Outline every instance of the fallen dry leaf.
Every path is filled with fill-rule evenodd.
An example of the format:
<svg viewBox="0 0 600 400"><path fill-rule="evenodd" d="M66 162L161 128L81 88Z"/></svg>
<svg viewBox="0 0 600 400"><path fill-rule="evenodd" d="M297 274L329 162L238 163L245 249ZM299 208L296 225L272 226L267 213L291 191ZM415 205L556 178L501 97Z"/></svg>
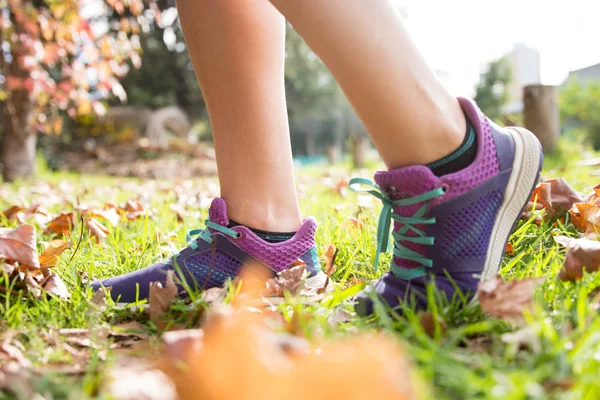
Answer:
<svg viewBox="0 0 600 400"><path fill-rule="evenodd" d="M181 400L209 400L234 399L245 400L272 399L303 400L309 398L314 400L337 399L420 399L418 380L397 341L385 335L364 334L333 342L318 343L312 346L302 339L297 338L303 345L290 344L288 334L285 339L268 328L264 314L253 312L243 308L222 307L208 314L203 331L181 332L175 338L168 336L162 366L174 382Z"/></svg>
<svg viewBox="0 0 600 400"><path fill-rule="evenodd" d="M30 225L23 225L14 229L6 228L0 228L0 258L4 258L10 260L35 268L40 267L36 246L36 236L34 227Z"/></svg>
<svg viewBox="0 0 600 400"><path fill-rule="evenodd" d="M52 274L45 278L41 285L44 290L48 293L54 296L58 297L62 299L67 299L71 296L66 286L58 275Z"/></svg>
<svg viewBox="0 0 600 400"><path fill-rule="evenodd" d="M45 233L52 233L58 235L68 234L74 225L74 214L71 212L67 213L63 213L59 215L50 221L45 229Z"/></svg>
<svg viewBox="0 0 600 400"><path fill-rule="evenodd" d="M42 289L37 280L32 276L28 274L26 274L20 273L19 276L22 277L22 282L26 289L33 297L37 299L41 297L42 293Z"/></svg>
<svg viewBox="0 0 600 400"><path fill-rule="evenodd" d="M110 298L110 293L111 287L103 287L94 292L90 301L90 303L94 304L96 306L101 310L105 309L107 305L106 300L107 294Z"/></svg>
<svg viewBox="0 0 600 400"><path fill-rule="evenodd" d="M548 212L551 217L557 217L569 210L573 204L582 202L583 198L576 192L572 188L565 180L561 178L555 179L548 179L537 185L537 186L532 193L530 201L541 204Z"/></svg>
<svg viewBox="0 0 600 400"><path fill-rule="evenodd" d="M335 261L338 253L338 249L332 244L327 244L323 253L322 257L325 263L325 273L327 278L322 288L318 289L318 293L324 292L327 288L331 275L335 272L336 268Z"/></svg>
<svg viewBox="0 0 600 400"><path fill-rule="evenodd" d="M106 238L108 233L108 229L103 225L95 218L90 218L85 220L85 222L91 235L95 237L97 242Z"/></svg>
<svg viewBox="0 0 600 400"><path fill-rule="evenodd" d="M8 358L13 360L17 362L21 367L27 368L31 366L31 363L22 353L23 346L17 341L13 341L8 337L4 338L0 344L0 351L8 356Z"/></svg>
<svg viewBox="0 0 600 400"><path fill-rule="evenodd" d="M347 217L347 218L351 223L354 228L361 230L364 228L363 223L356 218L352 217Z"/></svg>
<svg viewBox="0 0 600 400"><path fill-rule="evenodd" d="M518 323L523 321L524 311L529 310L532 304L533 296L535 290L545 278L531 278L519 280L513 280L505 282L498 276L493 279L481 282L478 288L477 297L481 306L482 311L491 315L509 322Z"/></svg>
<svg viewBox="0 0 600 400"><path fill-rule="evenodd" d="M436 332L443 334L447 329L447 325L443 319L438 316L437 321L431 312L419 312L418 316L420 324L424 331L429 337L433 338L436 336Z"/></svg>
<svg viewBox="0 0 600 400"><path fill-rule="evenodd" d="M303 277L307 266L304 262L300 264L288 269L283 270L277 277L270 278L266 283L267 296L283 296L287 291L292 295L297 295L302 288L304 283Z"/></svg>
<svg viewBox="0 0 600 400"><path fill-rule="evenodd" d="M591 272L597 271L600 267L600 242L584 238L577 239L569 238L559 238L555 240L567 247L567 253L564 261L564 265L559 274L559 278L564 281L574 281L582 278L584 271Z"/></svg>
<svg viewBox="0 0 600 400"><path fill-rule="evenodd" d="M176 299L178 293L178 289L174 282L174 275L173 271L169 271L167 277L164 288L160 282L151 282L149 292L149 309L148 309L151 321L157 326L159 330L163 330L166 326L166 324L163 320L163 316Z"/></svg>
<svg viewBox="0 0 600 400"><path fill-rule="evenodd" d="M121 217L114 208L107 208L109 209L100 210L94 209L90 209L83 211L83 215L92 219L99 218L108 221L111 225L116 226L120 222Z"/></svg>
<svg viewBox="0 0 600 400"><path fill-rule="evenodd" d="M142 362L135 358L130 359L126 358L118 361L118 365L108 371L106 381L103 387L103 394L108 394L110 399L125 400L178 400L176 390L172 381L161 371L146 361Z"/></svg>
<svg viewBox="0 0 600 400"><path fill-rule="evenodd" d="M597 235L600 229L600 208L598 205L590 203L575 203L571 209L570 212L574 226L579 229L584 231L584 235L591 237Z"/></svg>
<svg viewBox="0 0 600 400"><path fill-rule="evenodd" d="M127 219L131 221L145 216L150 213L148 209L147 211L144 206L140 201L136 200L132 200L130 199L119 209L126 214Z"/></svg>
<svg viewBox="0 0 600 400"><path fill-rule="evenodd" d="M539 335L539 328L535 326L528 326L516 331L502 334L501 338L504 343L514 344L520 348L526 348L531 350L535 354L539 354L542 350L542 346L541 341Z"/></svg>
<svg viewBox="0 0 600 400"><path fill-rule="evenodd" d="M515 246L511 243L509 241L506 245L505 251L508 256L513 257L515 256L514 247Z"/></svg>
<svg viewBox="0 0 600 400"><path fill-rule="evenodd" d="M55 267L57 265L60 255L67 249L73 246L73 242L67 242L63 240L58 239L50 242L47 246L44 251L39 257L39 263L40 267L45 268Z"/></svg>
<svg viewBox="0 0 600 400"><path fill-rule="evenodd" d="M1 214L5 216L8 221L13 221L16 219L17 213L25 209L25 207L14 205L7 209L2 212Z"/></svg>

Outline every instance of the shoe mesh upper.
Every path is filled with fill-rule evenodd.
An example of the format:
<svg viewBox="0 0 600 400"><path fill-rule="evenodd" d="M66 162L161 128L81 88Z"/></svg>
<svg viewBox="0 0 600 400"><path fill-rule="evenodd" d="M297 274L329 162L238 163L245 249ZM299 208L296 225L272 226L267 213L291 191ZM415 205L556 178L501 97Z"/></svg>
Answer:
<svg viewBox="0 0 600 400"><path fill-rule="evenodd" d="M184 260L185 265L192 274L197 277L199 287L203 285L207 288L214 287L221 287L227 279L236 276L240 269L241 263L226 254L220 252L216 252L212 270L209 277L211 256L211 252L205 252L200 254L191 256ZM209 278L204 285L207 275Z"/></svg>
<svg viewBox="0 0 600 400"><path fill-rule="evenodd" d="M499 190L495 190L483 196L471 204L448 216L443 226L443 236L440 245L443 259L454 260L452 259L476 258L485 257L496 214L502 202L502 194Z"/></svg>

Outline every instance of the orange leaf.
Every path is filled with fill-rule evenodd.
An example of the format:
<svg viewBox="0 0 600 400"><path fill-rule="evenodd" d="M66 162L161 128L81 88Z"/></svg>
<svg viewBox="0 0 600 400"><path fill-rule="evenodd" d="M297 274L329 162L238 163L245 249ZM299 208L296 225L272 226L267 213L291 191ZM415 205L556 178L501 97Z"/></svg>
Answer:
<svg viewBox="0 0 600 400"><path fill-rule="evenodd" d="M46 228L45 233L51 233L59 235L68 234L74 225L74 216L72 212L67 213L63 213L59 215L49 222Z"/></svg>
<svg viewBox="0 0 600 400"><path fill-rule="evenodd" d="M506 249L505 250L508 256L509 255L510 257L514 257L515 253L514 252L514 247L512 243L508 242L506 245Z"/></svg>
<svg viewBox="0 0 600 400"><path fill-rule="evenodd" d="M42 283L42 287L47 293L63 299L67 299L71 296L66 286L58 275L54 274L50 274Z"/></svg>
<svg viewBox="0 0 600 400"><path fill-rule="evenodd" d="M114 227L118 224L121 218L121 217L114 208L110 208L105 210L98 210L92 209L84 211L84 215L91 217L95 217L103 219L109 221Z"/></svg>
<svg viewBox="0 0 600 400"><path fill-rule="evenodd" d="M537 185L537 186L532 193L530 201L540 204L549 211L550 215L554 217L569 210L574 203L581 203L583 200L581 196L576 192L572 188L566 181L561 178L556 179L548 179Z"/></svg>
<svg viewBox="0 0 600 400"><path fill-rule="evenodd" d="M47 268L54 267L57 265L60 255L67 249L73 246L73 242L67 242L63 240L54 240L50 242L44 251L39 257L40 267Z"/></svg>
<svg viewBox="0 0 600 400"><path fill-rule="evenodd" d="M39 268L40 266L36 248L36 237L34 227L30 225L23 225L14 229L4 228L0 228L0 256L13 261L35 268Z"/></svg>
<svg viewBox="0 0 600 400"><path fill-rule="evenodd" d="M295 295L299 293L303 286L303 276L306 269L306 265L303 261L301 264L284 270L276 277L267 280L266 284L267 294L271 296L283 296L287 292L293 295Z"/></svg>
<svg viewBox="0 0 600 400"><path fill-rule="evenodd" d="M389 336L381 334L362 334L335 341L326 341L313 346L305 340L290 335L278 334L270 330L265 315L248 310L219 309L208 314L202 331L188 331L165 335L166 349L163 364L167 373L175 383L180 400L198 400L236 399L240 400L269 399L303 400L348 399L405 400L427 397L417 389L422 385L398 342ZM231 379L235 379L236 385L230 385Z"/></svg>
<svg viewBox="0 0 600 400"><path fill-rule="evenodd" d="M523 312L531 308L534 291L543 280L543 278L530 278L505 282L498 276L491 280L484 281L479 284L477 295L482 311L498 318L511 322L522 322L524 318Z"/></svg>
<svg viewBox="0 0 600 400"><path fill-rule="evenodd" d="M570 212L574 226L580 230L584 230L586 235L594 234L597 233L600 228L600 207L594 204L588 203L576 203Z"/></svg>
<svg viewBox="0 0 600 400"><path fill-rule="evenodd" d="M563 240L556 240L567 247L567 253L564 262L564 266L559 274L559 278L564 281L575 281L582 278L584 271L590 272L594 272L600 269L600 242L584 238L579 239L567 238Z"/></svg>
<svg viewBox="0 0 600 400"><path fill-rule="evenodd" d="M85 221L89 231L91 235L95 237L97 241L98 242L103 239L107 237L108 232L107 228L94 218L90 218Z"/></svg>
<svg viewBox="0 0 600 400"><path fill-rule="evenodd" d="M160 282L151 282L149 292L149 312L150 318L158 328L159 330L163 330L167 324L163 320L164 315L176 299L178 292L177 286L174 284L173 271L169 271L166 280L164 288Z"/></svg>
<svg viewBox="0 0 600 400"><path fill-rule="evenodd" d="M363 228L363 223L357 219L352 217L347 217L348 219L352 224L355 228L362 230Z"/></svg>
<svg viewBox="0 0 600 400"><path fill-rule="evenodd" d="M2 212L2 213L6 218L8 221L12 221L17 218L16 217L17 213L25 209L25 207L13 205L7 209Z"/></svg>

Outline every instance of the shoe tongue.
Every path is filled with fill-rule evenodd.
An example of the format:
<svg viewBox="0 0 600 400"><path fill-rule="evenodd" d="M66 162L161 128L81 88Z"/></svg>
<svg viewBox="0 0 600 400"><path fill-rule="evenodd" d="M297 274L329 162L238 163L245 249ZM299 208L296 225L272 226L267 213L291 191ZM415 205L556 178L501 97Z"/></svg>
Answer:
<svg viewBox="0 0 600 400"><path fill-rule="evenodd" d="M375 181L380 188L393 200L416 196L435 189L440 186L440 179L432 173L430 169L424 166L411 166L402 168L394 169L387 171L377 171L374 176Z"/></svg>
<svg viewBox="0 0 600 400"><path fill-rule="evenodd" d="M220 225L228 227L229 221L227 215L227 207L225 201L221 198L218 197L213 200L209 209L209 217L211 221Z"/></svg>

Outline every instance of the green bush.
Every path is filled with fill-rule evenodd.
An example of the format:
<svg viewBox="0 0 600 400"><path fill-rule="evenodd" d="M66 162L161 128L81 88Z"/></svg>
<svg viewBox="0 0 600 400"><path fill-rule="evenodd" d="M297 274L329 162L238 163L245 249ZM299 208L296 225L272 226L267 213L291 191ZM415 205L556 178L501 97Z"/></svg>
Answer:
<svg viewBox="0 0 600 400"><path fill-rule="evenodd" d="M574 80L563 86L560 92L559 98L561 118L566 129L575 129L583 131L588 142L596 149L600 149L600 80L588 82L582 82Z"/></svg>

